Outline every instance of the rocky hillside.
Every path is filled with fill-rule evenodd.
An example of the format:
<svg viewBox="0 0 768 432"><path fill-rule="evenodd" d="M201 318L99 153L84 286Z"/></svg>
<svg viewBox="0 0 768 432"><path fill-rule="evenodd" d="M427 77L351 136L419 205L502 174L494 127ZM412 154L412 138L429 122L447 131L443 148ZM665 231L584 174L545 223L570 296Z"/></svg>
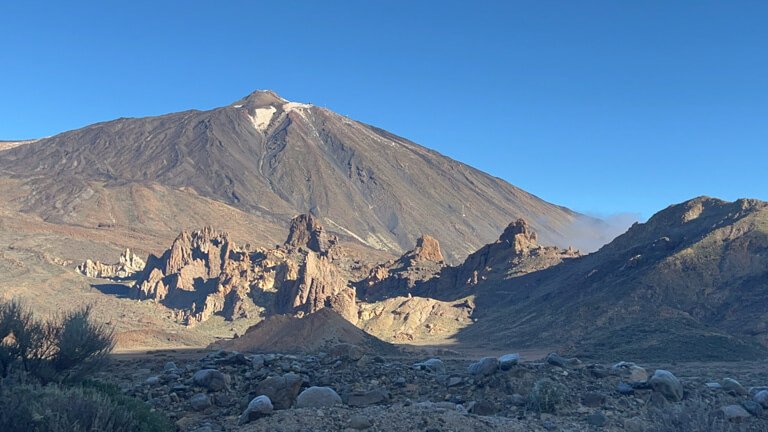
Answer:
<svg viewBox="0 0 768 432"><path fill-rule="evenodd" d="M688 359L753 358L763 356L768 343L767 312L764 305L768 304L768 203L752 200L724 201L703 197L664 209L643 224L635 224L629 231L595 253L535 272L487 279L469 291L431 292L433 296L449 300L472 293L476 302L475 317L477 322L460 332L459 339L468 343L483 339L490 345L527 346L558 345L592 355L614 353L646 358Z"/></svg>
<svg viewBox="0 0 768 432"><path fill-rule="evenodd" d="M569 244L569 227L585 218L563 207L552 205L501 180L380 129L350 119L320 107L288 101L269 91L257 91L230 105L208 111L188 111L149 118L124 118L94 125L17 146L6 145L0 153L0 176L13 178L25 192L15 203L21 210L42 216L46 221L109 229L128 224L135 229L143 230L142 215L133 209L145 205L132 189L139 186L143 192L186 190L244 211L272 224L286 224L298 213L313 212L331 231L378 249L402 253L426 232L442 240L446 259L456 262L496 236L511 218L522 217L528 219L547 244ZM185 205L151 195L143 198L176 207ZM173 215L165 220L176 232L189 226L175 226ZM185 209L189 213L200 213L201 209ZM579 223L582 228L596 225ZM139 200L133 207L124 205Z"/></svg>

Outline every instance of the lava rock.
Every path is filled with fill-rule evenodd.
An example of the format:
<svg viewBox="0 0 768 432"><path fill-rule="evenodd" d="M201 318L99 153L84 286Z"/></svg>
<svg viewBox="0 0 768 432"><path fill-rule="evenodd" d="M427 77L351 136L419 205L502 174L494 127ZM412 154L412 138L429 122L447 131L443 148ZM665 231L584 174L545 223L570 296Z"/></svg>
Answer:
<svg viewBox="0 0 768 432"><path fill-rule="evenodd" d="M313 386L306 389L298 395L296 406L299 408L314 408L327 407L343 403L341 398L331 387L317 387Z"/></svg>
<svg viewBox="0 0 768 432"><path fill-rule="evenodd" d="M498 358L498 367L502 370L508 370L519 363L520 359L520 355L517 353L513 353L511 354L507 354L502 356Z"/></svg>
<svg viewBox="0 0 768 432"><path fill-rule="evenodd" d="M208 408L212 406L212 403L210 399L205 393L199 393L192 396L189 401L191 406L193 410L198 411L203 411Z"/></svg>
<svg viewBox="0 0 768 432"><path fill-rule="evenodd" d="M670 401L674 402L678 402L682 400L684 395L683 385L677 377L668 371L659 369L655 371L654 375L648 381L654 391L661 393L664 396Z"/></svg>
<svg viewBox="0 0 768 432"><path fill-rule="evenodd" d="M373 425L372 421L367 417L363 415L357 414L351 417L348 424L349 428L357 430L364 430L372 427Z"/></svg>
<svg viewBox="0 0 768 432"><path fill-rule="evenodd" d="M727 392L731 394L736 395L743 396L748 394L748 392L739 382L734 379L730 378L725 378L722 382L722 389Z"/></svg>
<svg viewBox="0 0 768 432"><path fill-rule="evenodd" d="M759 404L764 408L768 408L768 390L761 390L754 395L753 398L754 401Z"/></svg>
<svg viewBox="0 0 768 432"><path fill-rule="evenodd" d="M276 410L288 409L292 406L302 386L303 380L299 375L293 373L289 373L279 377L269 377L259 383L256 389L257 394L267 396Z"/></svg>
<svg viewBox="0 0 768 432"><path fill-rule="evenodd" d="M378 389L365 392L357 392L349 394L345 394L343 398L344 403L351 406L361 407L366 406L384 403L390 401L390 395L386 390Z"/></svg>
<svg viewBox="0 0 768 432"><path fill-rule="evenodd" d="M600 407L604 405L607 399L605 395L601 393L597 392L588 392L583 395L581 399L581 404L587 407L596 408Z"/></svg>
<svg viewBox="0 0 768 432"><path fill-rule="evenodd" d="M720 408L720 413L723 417L729 421L734 422L741 422L745 421L751 417L751 414L747 411L740 405L729 405Z"/></svg>
<svg viewBox="0 0 768 432"><path fill-rule="evenodd" d="M556 366L563 368L572 368L577 367L581 365L581 361L576 358L572 358L568 359L561 356L556 353L550 353L546 358L546 362L551 365Z"/></svg>
<svg viewBox="0 0 768 432"><path fill-rule="evenodd" d="M228 377L221 372L215 369L203 369L196 372L193 376L193 380L196 385L206 388L212 391L217 391L225 389L228 384Z"/></svg>
<svg viewBox="0 0 768 432"><path fill-rule="evenodd" d="M471 364L468 368L468 372L472 375L478 376L480 377L492 375L498 368L499 362L496 358L492 357L485 357L476 362Z"/></svg>
<svg viewBox="0 0 768 432"><path fill-rule="evenodd" d="M414 364L413 367L416 369L424 370L428 370L434 372L438 374L444 374L446 369L444 363L439 359L435 358L431 358L422 362Z"/></svg>
<svg viewBox="0 0 768 432"><path fill-rule="evenodd" d="M273 410L273 405L269 397L264 395L260 395L250 401L246 409L240 417L238 423L242 425L270 414Z"/></svg>
<svg viewBox="0 0 768 432"><path fill-rule="evenodd" d="M589 415L586 419L587 423L593 426L599 427L603 427L607 422L607 418L601 411L596 411Z"/></svg>

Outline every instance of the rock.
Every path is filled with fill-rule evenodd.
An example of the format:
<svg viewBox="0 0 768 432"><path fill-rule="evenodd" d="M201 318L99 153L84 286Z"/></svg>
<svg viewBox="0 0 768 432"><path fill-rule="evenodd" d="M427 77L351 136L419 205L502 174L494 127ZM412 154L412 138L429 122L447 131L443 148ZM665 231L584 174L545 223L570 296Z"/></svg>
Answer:
<svg viewBox="0 0 768 432"><path fill-rule="evenodd" d="M228 384L228 379L223 373L215 369L203 369L196 372L193 376L193 380L196 385L207 388L208 390L217 391L225 389Z"/></svg>
<svg viewBox="0 0 768 432"><path fill-rule="evenodd" d="M413 366L415 369L428 370L434 372L438 374L444 374L446 370L445 366L442 360L436 358L432 358L419 363L414 364Z"/></svg>
<svg viewBox="0 0 768 432"><path fill-rule="evenodd" d="M762 417L764 412L763 407L758 403L752 400L744 400L741 404L744 409L752 415L756 417Z"/></svg>
<svg viewBox="0 0 768 432"><path fill-rule="evenodd" d="M612 366L611 370L613 374L620 376L623 379L630 382L645 382L648 378L648 374L645 369L631 362L626 362L622 361Z"/></svg>
<svg viewBox="0 0 768 432"><path fill-rule="evenodd" d="M588 392L583 395L581 399L582 405L593 408L597 408L603 406L605 403L607 398L604 394L597 392Z"/></svg>
<svg viewBox="0 0 768 432"><path fill-rule="evenodd" d="M745 410L742 406L738 405L729 405L720 408L720 413L723 417L729 421L734 422L741 422L745 421L751 417L750 413Z"/></svg>
<svg viewBox="0 0 768 432"><path fill-rule="evenodd" d="M494 414L498 412L499 410L498 406L492 402L487 400L480 400L472 403L472 404L469 410L472 414L483 416L489 416Z"/></svg>
<svg viewBox="0 0 768 432"><path fill-rule="evenodd" d="M88 277L95 278L120 279L124 279L132 277L142 272L146 264L143 260L134 254L130 249L126 249L121 255L117 264L105 264L98 261L92 261L89 259L77 266L76 271Z"/></svg>
<svg viewBox="0 0 768 432"><path fill-rule="evenodd" d="M329 354L334 357L343 360L353 361L357 361L361 359L365 354L365 350L357 345L346 343L342 343L334 346L329 350Z"/></svg>
<svg viewBox="0 0 768 432"><path fill-rule="evenodd" d="M654 391L661 393L667 400L674 402L678 402L682 400L684 395L684 392L682 384L678 378L668 371L659 369L655 371L654 375L648 381Z"/></svg>
<svg viewBox="0 0 768 432"><path fill-rule="evenodd" d="M734 379L730 378L725 378L722 382L722 389L727 392L731 394L736 395L743 396L748 394L748 392L739 382Z"/></svg>
<svg viewBox="0 0 768 432"><path fill-rule="evenodd" d="M276 410L288 409L292 406L301 388L303 380L299 375L293 373L289 373L279 377L269 377L259 383L256 388L256 393L267 396Z"/></svg>
<svg viewBox="0 0 768 432"><path fill-rule="evenodd" d="M314 386L306 389L298 395L296 404L297 408L316 408L332 406L343 403L341 398L331 387L318 387Z"/></svg>
<svg viewBox="0 0 768 432"><path fill-rule="evenodd" d="M719 390L723 388L723 387L720 383L714 382L709 382L705 384L706 387L713 390Z"/></svg>
<svg viewBox="0 0 768 432"><path fill-rule="evenodd" d="M416 246L414 250L410 252L411 256L410 257L413 262L428 261L439 263L444 262L444 258L441 252L440 245L436 239L428 235L423 235L417 239Z"/></svg>
<svg viewBox="0 0 768 432"><path fill-rule="evenodd" d="M588 424L598 427L602 427L607 423L607 418L601 411L597 411L587 416L586 420Z"/></svg>
<svg viewBox="0 0 768 432"><path fill-rule="evenodd" d="M158 385L161 381L159 377L157 376L149 376L145 381L145 383L151 386L153 386Z"/></svg>
<svg viewBox="0 0 768 432"><path fill-rule="evenodd" d="M753 400L764 408L768 408L768 390L762 390L758 392L753 396Z"/></svg>
<svg viewBox="0 0 768 432"><path fill-rule="evenodd" d="M329 236L324 229L317 218L313 214L309 213L294 217L291 221L288 238L283 245L293 248L304 248L322 255L326 255L332 245L336 244L337 240L334 236Z"/></svg>
<svg viewBox="0 0 768 432"><path fill-rule="evenodd" d="M360 407L389 402L390 398L390 394L385 390L377 389L365 392L356 392L349 394L345 394L343 398L344 403L351 406Z"/></svg>
<svg viewBox="0 0 768 432"><path fill-rule="evenodd" d="M594 364L587 366L587 369L591 375L597 378L604 378L610 375L610 371L604 365L598 364Z"/></svg>
<svg viewBox="0 0 768 432"><path fill-rule="evenodd" d="M212 403L207 394L199 393L192 396L189 401L191 406L193 410L198 411L203 411L208 408L212 406Z"/></svg>
<svg viewBox="0 0 768 432"><path fill-rule="evenodd" d="M630 395L634 394L635 389L630 385L622 382L617 385L617 392L623 395Z"/></svg>
<svg viewBox="0 0 768 432"><path fill-rule="evenodd" d="M447 383L447 387L453 387L459 385L463 383L463 378L458 376L451 376L450 378L449 376Z"/></svg>
<svg viewBox="0 0 768 432"><path fill-rule="evenodd" d="M565 369L568 368L572 368L580 366L581 362L576 358L572 358L568 359L558 355L557 353L550 353L546 358L546 362L551 365L560 367Z"/></svg>
<svg viewBox="0 0 768 432"><path fill-rule="evenodd" d="M350 418L348 426L349 428L357 430L364 430L369 428L373 426L372 421L367 417L363 415L359 414L355 414Z"/></svg>
<svg viewBox="0 0 768 432"><path fill-rule="evenodd" d="M529 407L535 411L549 413L555 412L559 406L565 402L568 391L566 387L547 378L543 378L535 382L533 387L529 395L528 402Z"/></svg>
<svg viewBox="0 0 768 432"><path fill-rule="evenodd" d="M516 353L511 354L507 354L502 356L498 358L498 365L500 369L505 371L510 369L514 366L518 364L520 360L520 355Z"/></svg>
<svg viewBox="0 0 768 432"><path fill-rule="evenodd" d="M250 401L246 409L240 417L238 423L241 425L271 414L273 410L273 406L270 398L264 395L260 395Z"/></svg>
<svg viewBox="0 0 768 432"><path fill-rule="evenodd" d="M170 361L165 363L163 370L164 373L178 373L179 369L174 362Z"/></svg>
<svg viewBox="0 0 768 432"><path fill-rule="evenodd" d="M493 357L485 357L476 362L471 364L468 368L468 372L472 375L478 376L480 377L492 375L498 368L498 360Z"/></svg>

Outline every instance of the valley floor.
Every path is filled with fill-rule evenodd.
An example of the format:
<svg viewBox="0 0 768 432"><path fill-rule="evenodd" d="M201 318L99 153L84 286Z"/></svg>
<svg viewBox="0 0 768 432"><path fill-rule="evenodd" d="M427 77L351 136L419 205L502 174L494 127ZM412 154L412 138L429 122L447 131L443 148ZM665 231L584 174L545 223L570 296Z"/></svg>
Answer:
<svg viewBox="0 0 768 432"><path fill-rule="evenodd" d="M488 360L471 370L472 361L449 351L438 351L442 359L418 366L434 352L406 352L398 356L380 356L351 345L340 345L322 353L299 355L275 354L247 354L198 350L119 354L100 378L117 382L126 393L138 397L169 416L181 431L424 431L759 431L768 430L768 417L763 415L763 406L752 399L768 382L768 371L762 362L645 364L631 377L611 363L599 364L572 362L557 367L558 358L536 359L529 352L518 365ZM682 383L685 395L681 401L671 401L662 388L649 386L644 380L658 368L671 371ZM297 394L311 386L330 387L340 395L340 402L330 406L297 407ZM241 417L250 400L261 394L269 394L275 410L245 423ZM202 369L222 372L222 385L200 379ZM725 378L738 380L737 386Z"/></svg>

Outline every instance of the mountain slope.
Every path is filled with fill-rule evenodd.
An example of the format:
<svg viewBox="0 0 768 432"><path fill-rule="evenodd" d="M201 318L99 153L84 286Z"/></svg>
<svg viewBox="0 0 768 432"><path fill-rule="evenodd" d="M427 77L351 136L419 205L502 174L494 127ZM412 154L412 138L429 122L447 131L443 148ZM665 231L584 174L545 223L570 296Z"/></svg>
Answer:
<svg viewBox="0 0 768 432"><path fill-rule="evenodd" d="M624 355L638 358L695 359L752 358L763 356L768 343L768 203L755 200L724 201L702 197L666 209L653 216L647 223L634 225L625 233L595 253L566 261L550 268L516 277L484 281L473 290L452 291L453 296L476 295L475 323L459 334L459 340L472 341L482 336L496 345L565 346L576 352Z"/></svg>
<svg viewBox="0 0 768 432"><path fill-rule="evenodd" d="M99 188L113 188L133 184L160 184L166 187L190 189L203 196L231 205L275 223L286 224L295 214L309 211L320 217L330 230L378 249L401 253L422 234L429 233L441 239L448 260L455 261L493 239L513 218L527 218L545 243L567 245L569 227L584 216L548 203L501 180L387 132L315 106L289 102L268 91L257 91L232 105L207 111L188 111L155 117L122 119L96 124L0 152L0 172L22 180L29 193L21 202L22 210L43 216L46 221L90 226L97 221L87 217L100 204Z"/></svg>

